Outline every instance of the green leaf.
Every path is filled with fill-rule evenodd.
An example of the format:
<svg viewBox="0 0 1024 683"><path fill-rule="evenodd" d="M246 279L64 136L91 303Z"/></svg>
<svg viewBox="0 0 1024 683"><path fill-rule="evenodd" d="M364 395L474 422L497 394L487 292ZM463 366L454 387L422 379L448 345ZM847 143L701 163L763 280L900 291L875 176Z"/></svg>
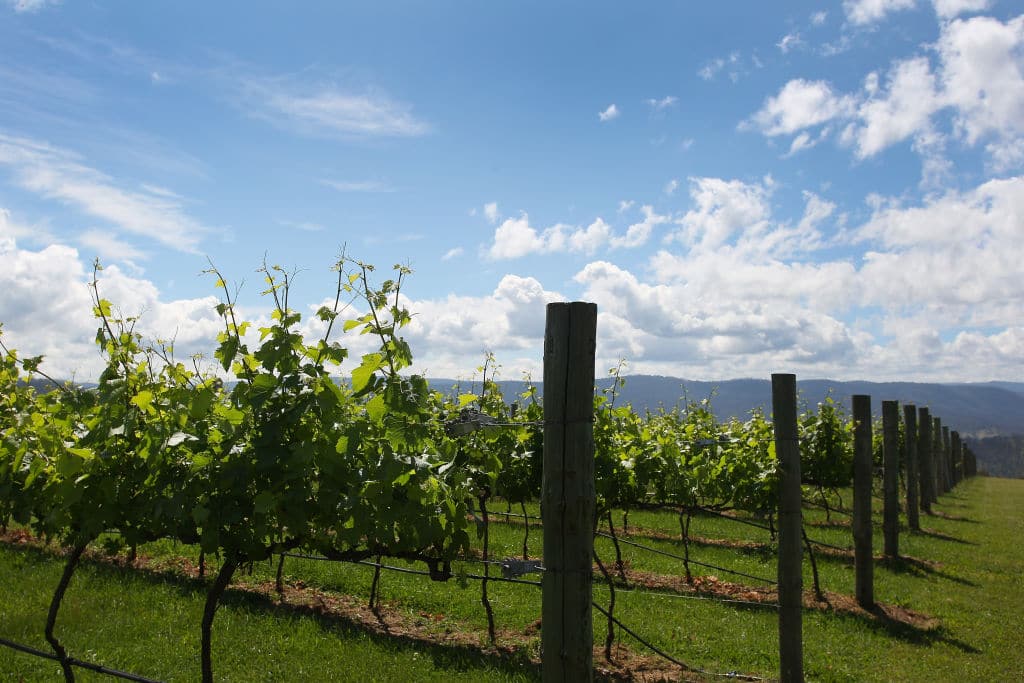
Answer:
<svg viewBox="0 0 1024 683"><path fill-rule="evenodd" d="M363 355L361 365L352 370L352 389L354 393L358 395L366 389L374 373L382 367L383 361L381 354L375 353Z"/></svg>
<svg viewBox="0 0 1024 683"><path fill-rule="evenodd" d="M153 393L148 390L143 390L131 398L130 402L135 405L141 410L148 413L155 413L155 409L151 405L153 401L154 397Z"/></svg>

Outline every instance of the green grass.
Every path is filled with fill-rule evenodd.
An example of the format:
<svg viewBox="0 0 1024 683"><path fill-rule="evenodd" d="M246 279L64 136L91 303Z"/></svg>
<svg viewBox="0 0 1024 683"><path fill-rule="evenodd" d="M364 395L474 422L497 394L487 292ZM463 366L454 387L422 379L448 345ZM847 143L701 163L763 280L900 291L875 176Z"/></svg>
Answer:
<svg viewBox="0 0 1024 683"><path fill-rule="evenodd" d="M926 631L856 615L807 610L804 617L805 672L809 681L1024 681L1024 542L1024 481L978 478L941 497L934 516L922 516L923 534L901 533L900 548L907 561L875 566L876 600L938 617L941 627ZM345 623L312 616L268 599L233 591L227 597L214 626L214 664L218 680L353 680L454 681L529 680L534 673L513 658L498 659L469 648L438 645L430 648L371 634ZM165 680L198 680L198 627L203 601L203 585L191 579L121 569L90 562L77 571L61 612L57 631L75 656ZM715 672L739 671L773 678L778 668L776 610L673 595L617 591L616 615L627 625L686 663ZM0 636L47 649L42 633L49 596L61 572L61 561L40 550L0 546ZM473 632L485 643L486 624L478 582L438 584L421 577L384 572L380 595L389 608L416 614L445 615L436 627ZM692 559L768 578L775 574L774 547L767 532L711 516L695 518L690 534L705 538L755 541L758 547L740 550L699 542L690 546ZM288 558L285 576L332 591L367 596L372 568ZM531 586L490 584L497 628L521 633L540 616L540 590ZM0 647L0 680L61 680L57 665ZM818 554L822 585L828 592L854 593L852 559ZM624 558L634 570L682 575L681 562L625 545ZM822 525L824 512L807 509L808 533L815 539L848 548L852 542L849 527ZM491 531L493 556L521 555L522 526L495 523ZM678 521L671 513L631 511L630 531L653 529L678 536ZM139 550L152 557L195 555L194 549L161 542ZM671 553L682 554L679 540L650 538L641 531L626 538ZM263 562L240 582L272 581L274 566ZM696 566L693 572L753 585L757 582ZM598 539L598 549L607 566L614 560L610 540ZM531 530L530 555L540 556L541 533ZM880 504L876 501L876 554L882 546ZM596 642L603 642L605 622L595 611ZM595 600L607 605L607 588L595 587ZM618 633L620 642L641 649L627 634ZM811 586L810 565L805 562L805 588ZM466 564L467 572L480 572L480 565ZM83 671L81 680L99 680ZM833 513L833 522L849 518Z"/></svg>

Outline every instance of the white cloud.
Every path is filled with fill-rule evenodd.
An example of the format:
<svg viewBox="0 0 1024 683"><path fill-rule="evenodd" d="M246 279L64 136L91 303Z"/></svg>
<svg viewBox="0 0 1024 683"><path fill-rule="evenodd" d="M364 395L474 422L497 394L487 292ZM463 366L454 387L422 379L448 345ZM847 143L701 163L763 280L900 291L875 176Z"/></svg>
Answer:
<svg viewBox="0 0 1024 683"><path fill-rule="evenodd" d="M121 262L126 262L131 265L138 260L144 260L149 257L146 253L106 231L94 230L88 230L77 236L77 242L87 249L104 263Z"/></svg>
<svg viewBox="0 0 1024 683"><path fill-rule="evenodd" d="M936 83L927 58L919 57L896 63L889 74L886 91L879 97L872 97L859 106L858 115L862 123L855 132L857 157L864 158L871 156L895 143L912 136L927 127L932 114L940 108L941 100L936 91Z"/></svg>
<svg viewBox="0 0 1024 683"><path fill-rule="evenodd" d="M518 218L508 218L495 230L494 242L488 251L488 256L494 260L518 258L536 252L546 251L546 240L539 235L536 229L530 226L528 215L524 213Z"/></svg>
<svg viewBox="0 0 1024 683"><path fill-rule="evenodd" d="M602 218L597 218L587 228L575 231L568 236L568 247L570 251L591 254L608 243L611 236L611 228Z"/></svg>
<svg viewBox="0 0 1024 683"><path fill-rule="evenodd" d="M0 311L5 343L24 355L45 354L44 370L51 376L89 381L97 378L103 362L95 343L96 322L91 313L92 305L87 284L93 274L76 249L60 244L52 244L38 251L21 249L12 238L0 238L0 286L6 294L0 300ZM174 339L178 357L187 357L194 353L213 350L222 324L214 309L218 301L213 297L162 302L158 289L151 282L130 276L113 264L100 272L100 294L126 315L140 315L136 330L146 338Z"/></svg>
<svg viewBox="0 0 1024 683"><path fill-rule="evenodd" d="M380 92L355 92L341 87L334 83L318 84L304 83L284 78L248 78L240 84L242 102L250 114L269 121L288 131L319 137L406 137L424 135L431 127L412 114L410 105L395 101Z"/></svg>
<svg viewBox="0 0 1024 683"><path fill-rule="evenodd" d="M491 294L478 297L451 295L440 298L403 301L415 315L403 332L415 355L415 370L428 372L431 377L462 377L477 364L466 361L478 353L480 358L485 350L493 351L502 366L515 369L517 379L521 371L532 372L539 380L541 368L541 356L534 351L543 341L546 303L566 300L561 294L547 290L534 278L508 274L503 276Z"/></svg>
<svg viewBox="0 0 1024 683"><path fill-rule="evenodd" d="M808 81L801 79L795 79L788 82L775 96L767 98L760 110L741 125L741 127L755 127L768 137L794 133L806 128L825 123L839 117L847 116L853 109L853 99L848 96L841 96L834 93L830 85L823 81Z"/></svg>
<svg viewBox="0 0 1024 683"><path fill-rule="evenodd" d="M493 243L486 251L486 256L493 260L506 260L519 258L532 254L575 253L590 255L603 248L628 249L640 247L647 243L655 226L669 222L669 217L655 213L650 206L645 205L641 209L644 219L629 226L624 234L616 234L608 223L599 217L584 228L559 223L541 230L530 225L528 214L524 213L518 218L508 218L495 230Z"/></svg>
<svg viewBox="0 0 1024 683"><path fill-rule="evenodd" d="M490 223L495 224L499 220L500 216L496 202L491 202L484 205L483 210L485 217Z"/></svg>
<svg viewBox="0 0 1024 683"><path fill-rule="evenodd" d="M7 4L17 13L31 13L36 12L49 5L53 5L60 4L60 0L7 0Z"/></svg>
<svg viewBox="0 0 1024 683"><path fill-rule="evenodd" d="M695 207L686 213L680 221L681 229L669 237L691 246L709 250L719 247L741 232L761 230L765 225L770 212L768 201L772 183L748 184L738 180L729 181L717 178L700 177L690 179L690 196Z"/></svg>
<svg viewBox="0 0 1024 683"><path fill-rule="evenodd" d="M1024 310L1012 303L1024 300L1024 279L1020 278L1020 263L1024 261L1024 175L1002 180L991 180L968 192L951 193L925 201L921 206L903 207L893 202L879 202L869 221L854 232L857 239L877 246L879 250L867 252L862 272L872 300L896 306L922 306L942 317L945 325L952 327L965 325L1006 327L1024 325Z"/></svg>
<svg viewBox="0 0 1024 683"><path fill-rule="evenodd" d="M810 18L811 25L818 26L824 25L827 20L828 12L826 11L817 11L812 14Z"/></svg>
<svg viewBox="0 0 1024 683"><path fill-rule="evenodd" d="M182 252L196 252L201 237L209 230L185 213L180 201L164 192L130 191L118 187L113 179L86 165L70 152L37 141L0 134L0 164L13 169L15 182L21 187L46 199L52 199L71 206L88 215L100 219L121 230L148 238Z"/></svg>
<svg viewBox="0 0 1024 683"><path fill-rule="evenodd" d="M650 98L646 100L647 104L652 107L656 111L662 111L674 105L679 100L674 96L666 96L660 99Z"/></svg>
<svg viewBox="0 0 1024 683"><path fill-rule="evenodd" d="M807 233L816 230L818 225L833 214L836 208L835 203L823 199L819 196L811 192L805 191L803 194L806 201L805 210L798 227L801 232Z"/></svg>
<svg viewBox="0 0 1024 683"><path fill-rule="evenodd" d="M449 250L442 256L442 260L445 261L451 260L460 256L464 255L464 249L461 247L456 247Z"/></svg>
<svg viewBox="0 0 1024 683"><path fill-rule="evenodd" d="M624 236L611 236L610 245L614 248L635 248L645 245L656 226L670 222L670 216L657 214L650 205L642 205L641 210L644 217L642 221L630 225Z"/></svg>
<svg viewBox="0 0 1024 683"><path fill-rule="evenodd" d="M678 189L679 183L677 179L674 178L667 182L664 188L664 193L668 195L672 195Z"/></svg>
<svg viewBox="0 0 1024 683"><path fill-rule="evenodd" d="M956 127L968 144L973 144L986 135L1010 138L1024 134L1024 14L1004 23L989 17L975 17L965 20L955 20L945 26L938 42L938 49L942 63L942 81L946 101L956 107Z"/></svg>
<svg viewBox="0 0 1024 683"><path fill-rule="evenodd" d="M715 58L706 63L697 73L703 79L709 81L717 77L720 72L726 72L731 81L735 83L739 80L741 66L740 61L740 54L734 51L726 57L721 57Z"/></svg>
<svg viewBox="0 0 1024 683"><path fill-rule="evenodd" d="M621 213L633 207L632 206L636 203L632 200L620 200L617 211Z"/></svg>
<svg viewBox="0 0 1024 683"><path fill-rule="evenodd" d="M987 144L986 150L990 157L990 170L994 173L1002 173L1024 167L1024 136L1013 140Z"/></svg>
<svg viewBox="0 0 1024 683"><path fill-rule="evenodd" d="M606 122L616 118L621 114L615 103L609 105L606 109L598 113L599 120L602 122Z"/></svg>
<svg viewBox="0 0 1024 683"><path fill-rule="evenodd" d="M855 25L863 25L877 22L892 12L911 9L915 6L915 0L844 0L843 8L848 20Z"/></svg>
<svg viewBox="0 0 1024 683"><path fill-rule="evenodd" d="M802 44L803 42L798 32L793 32L784 36L776 45L784 55Z"/></svg>
<svg viewBox="0 0 1024 683"><path fill-rule="evenodd" d="M964 13L970 13L983 11L989 8L991 4L991 0L932 0L933 6L937 15L944 19L949 19Z"/></svg>
<svg viewBox="0 0 1024 683"><path fill-rule="evenodd" d="M935 64L925 55L892 61L883 87L877 70L866 74L859 94L837 94L826 81L791 80L774 96L768 98L759 110L740 124L740 129L756 129L766 136L795 135L786 157L819 143L829 133L828 126L815 138L808 129L831 122L840 125L839 143L852 148L859 159L871 157L896 144L909 140L922 159L922 186L938 187L953 169L944 152L947 137L972 147L984 141L990 167L1000 173L1020 167L1019 149L1024 135L1024 14L1004 23L988 16L942 22L938 41L934 44ZM974 4L944 4L941 11L968 10ZM935 115L950 109L953 127L947 134L946 121Z"/></svg>
<svg viewBox="0 0 1024 683"><path fill-rule="evenodd" d="M790 147L784 157L790 157L800 152L817 146L821 141L825 139L830 132L830 128L825 127L816 138L806 131L804 131L795 136L791 142Z"/></svg>

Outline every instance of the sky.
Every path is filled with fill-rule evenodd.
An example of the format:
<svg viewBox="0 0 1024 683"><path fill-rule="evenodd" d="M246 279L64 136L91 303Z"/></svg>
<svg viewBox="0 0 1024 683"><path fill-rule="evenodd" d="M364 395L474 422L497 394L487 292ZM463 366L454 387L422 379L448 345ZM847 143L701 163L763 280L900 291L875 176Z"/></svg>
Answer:
<svg viewBox="0 0 1024 683"><path fill-rule="evenodd" d="M44 353L50 375L92 380L102 368L87 284L99 258L101 291L149 339L174 340L176 357L211 365L219 321L211 262L239 292L240 313L258 324L271 309L258 269L264 261L294 274L291 300L310 335L324 331L312 313L335 293L333 265L341 253L375 265L382 280L396 263L412 267L401 297L415 317L405 331L420 371L432 377L469 378L492 352L504 379L541 378L545 304L585 300L598 304L597 375L625 360L625 372L714 380L792 372L803 378L956 382L1024 379L1024 7L1008 0L843 0L835 2L372 2L116 2L112 0L0 0L0 314L4 343L24 356ZM340 337L354 357L372 350L370 338Z"/></svg>

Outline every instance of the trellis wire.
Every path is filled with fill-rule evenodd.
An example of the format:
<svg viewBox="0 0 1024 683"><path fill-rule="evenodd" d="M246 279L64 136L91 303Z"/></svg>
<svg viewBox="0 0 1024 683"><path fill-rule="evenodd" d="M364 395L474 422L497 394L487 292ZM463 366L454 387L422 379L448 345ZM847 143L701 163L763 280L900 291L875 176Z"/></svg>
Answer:
<svg viewBox="0 0 1024 683"><path fill-rule="evenodd" d="M777 581L714 565L697 561L692 559L688 561L693 564L715 570L724 572L758 581L772 585L776 585ZM619 539L619 542L636 547L643 550L675 559L681 561L687 561L682 557L671 553L647 546L642 545L625 539ZM597 535L607 538L611 538L611 535L604 532L598 532Z"/></svg>
<svg viewBox="0 0 1024 683"><path fill-rule="evenodd" d="M628 627L597 603L593 601L592 605L620 628L636 640L659 656L688 671L695 672L703 675L749 681L762 681L767 679L732 672L726 673L713 672L690 666L672 656L648 641Z"/></svg>
<svg viewBox="0 0 1024 683"><path fill-rule="evenodd" d="M73 657L68 657L64 660L72 666L89 670L98 673L140 683L162 683L158 680L145 677L139 675L121 671L90 662L79 660ZM38 657L60 662L61 658L53 653L44 651L0 637L0 644L14 650Z"/></svg>

